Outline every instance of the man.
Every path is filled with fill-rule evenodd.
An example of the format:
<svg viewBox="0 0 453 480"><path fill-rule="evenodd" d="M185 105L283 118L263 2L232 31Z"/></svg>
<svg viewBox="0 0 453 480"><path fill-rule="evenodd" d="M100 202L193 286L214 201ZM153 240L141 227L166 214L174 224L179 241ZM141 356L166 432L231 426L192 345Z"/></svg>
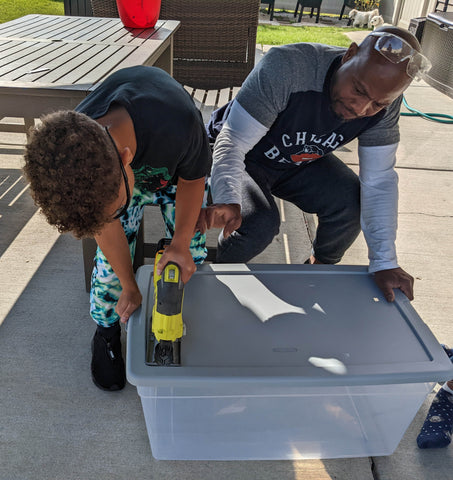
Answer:
<svg viewBox="0 0 453 480"><path fill-rule="evenodd" d="M203 210L198 223L200 232L212 227L225 227L219 239L217 262L247 262L266 248L279 230L280 217L273 196L292 202L304 211L317 214L319 222L310 263L333 264L339 262L362 228L369 248L370 271L389 302L394 300L393 288L399 288L413 300L413 278L398 266L395 248L397 221L397 176L394 170L396 152L399 140L398 120L402 94L413 78L429 68L429 61L419 53L420 47L415 37L407 31L394 27L384 27L368 35L359 47L355 42L347 49L316 44L295 44L271 49L246 79L234 102L214 114L208 129L213 138L223 126L215 142L212 181L213 205ZM360 178L331 152L358 137L359 141Z"/></svg>
<svg viewBox="0 0 453 480"><path fill-rule="evenodd" d="M169 261L179 264L183 282L187 282L196 268L194 263L201 263L205 257L205 237L199 233L193 236L205 193L205 179L211 168L211 151L201 115L184 88L161 69L150 67L132 67L114 73L73 111L62 111L44 117L41 125L34 129L26 149L24 173L29 181L33 197L46 216L48 221L62 232L73 232L77 237L94 236L98 246L92 278L90 314L98 325L92 344L93 356L91 366L93 382L101 389L118 390L125 386L125 370L121 350L119 319L125 323L142 301L132 267L136 236L141 222L144 206L148 204L160 204L168 235L173 238L157 266L160 272Z"/></svg>

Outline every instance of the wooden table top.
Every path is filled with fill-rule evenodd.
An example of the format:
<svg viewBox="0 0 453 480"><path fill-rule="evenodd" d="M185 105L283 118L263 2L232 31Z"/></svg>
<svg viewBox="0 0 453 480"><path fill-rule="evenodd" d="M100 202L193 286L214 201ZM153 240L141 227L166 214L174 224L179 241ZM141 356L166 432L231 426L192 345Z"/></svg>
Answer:
<svg viewBox="0 0 453 480"><path fill-rule="evenodd" d="M76 103L98 86L106 76L119 69L134 65L153 65L172 45L172 37L179 27L180 21L159 20L154 28L146 29L133 29L124 27L119 18L82 17L41 15L28 15L0 25L0 96L3 96L2 102L15 96L48 97L51 104L51 98L71 95L74 100L70 103ZM22 116L27 105L22 105L17 116ZM8 110L7 115L13 114Z"/></svg>

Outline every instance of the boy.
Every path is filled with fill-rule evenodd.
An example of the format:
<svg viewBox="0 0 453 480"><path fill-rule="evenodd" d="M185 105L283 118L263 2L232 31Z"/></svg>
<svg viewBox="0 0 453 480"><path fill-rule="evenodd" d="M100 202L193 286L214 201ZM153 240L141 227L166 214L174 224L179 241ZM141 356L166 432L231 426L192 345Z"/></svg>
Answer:
<svg viewBox="0 0 453 480"><path fill-rule="evenodd" d="M211 169L211 152L201 115L184 88L161 69L139 66L120 70L109 77L73 111L61 111L44 117L41 125L33 130L26 149L24 172L30 184L32 196L51 224L56 226L60 232L71 232L79 238L93 235L98 244L90 296L90 313L98 326L92 342L92 379L98 387L105 390L121 390L125 384L125 370L121 350L119 319L125 323L141 303L141 295L136 284L132 266L136 237L146 204L160 204L167 232L173 238L157 267L159 272L170 260L180 265L183 282L187 282L195 270L195 263L201 263L205 257L205 237L199 233L194 236L195 226L204 198L206 177Z"/></svg>

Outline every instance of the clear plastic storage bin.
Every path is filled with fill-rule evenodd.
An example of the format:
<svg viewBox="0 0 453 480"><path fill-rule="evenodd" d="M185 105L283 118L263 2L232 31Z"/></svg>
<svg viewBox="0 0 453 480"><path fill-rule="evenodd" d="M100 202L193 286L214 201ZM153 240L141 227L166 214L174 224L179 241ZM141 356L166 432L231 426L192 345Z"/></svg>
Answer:
<svg viewBox="0 0 453 480"><path fill-rule="evenodd" d="M453 367L440 345L401 292L397 291L395 303L388 304L365 267L306 265L214 265L201 266L185 288L183 316L187 334L182 338L180 367L150 366L146 364L147 331L153 302L152 266L142 266L137 273L137 280L143 295L143 306L129 319L126 369L129 382L136 385L141 399L153 456L158 459L187 460L305 459L388 455L393 452L435 382L453 378Z"/></svg>

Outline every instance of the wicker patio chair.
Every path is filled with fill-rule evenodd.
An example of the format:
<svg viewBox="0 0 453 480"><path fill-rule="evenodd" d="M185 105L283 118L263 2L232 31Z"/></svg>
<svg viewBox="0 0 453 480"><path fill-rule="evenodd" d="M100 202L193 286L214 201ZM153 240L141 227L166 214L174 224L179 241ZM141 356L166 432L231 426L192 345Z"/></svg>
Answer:
<svg viewBox="0 0 453 480"><path fill-rule="evenodd" d="M319 23L320 10L321 6L322 0L297 0L297 1L294 13L294 18L295 16L296 18L299 7L301 8L298 19L298 22L301 22L302 17L304 10L304 8L311 8L310 19L313 15L315 7L317 9L316 22L317 23Z"/></svg>
<svg viewBox="0 0 453 480"><path fill-rule="evenodd" d="M355 0L344 0L343 5L341 9L340 15L339 19L341 20L343 16L346 7L348 7L350 9L354 9L355 7ZM349 19L348 23L348 27L350 23L351 23Z"/></svg>
<svg viewBox="0 0 453 480"><path fill-rule="evenodd" d="M259 0L235 0L229 3L222 0L163 0L159 18L164 19L181 20L181 26L174 38L174 76L180 83L191 87L208 90L240 86L255 64L256 35L260 4ZM93 16L112 17L119 17L115 0L91 0Z"/></svg>
<svg viewBox="0 0 453 480"><path fill-rule="evenodd" d="M119 18L119 15L117 7L116 0L90 0L93 13L93 17Z"/></svg>
<svg viewBox="0 0 453 480"><path fill-rule="evenodd" d="M261 4L267 4L268 6L267 12L270 16L270 21L272 21L274 16L274 14L275 0L261 0Z"/></svg>
<svg viewBox="0 0 453 480"><path fill-rule="evenodd" d="M255 64L256 35L260 3L259 0L235 0L229 3L222 0L162 0L160 19L175 19L181 21L181 29L175 34L174 47L174 77L182 84L197 88L209 90L235 86L240 86Z"/></svg>

